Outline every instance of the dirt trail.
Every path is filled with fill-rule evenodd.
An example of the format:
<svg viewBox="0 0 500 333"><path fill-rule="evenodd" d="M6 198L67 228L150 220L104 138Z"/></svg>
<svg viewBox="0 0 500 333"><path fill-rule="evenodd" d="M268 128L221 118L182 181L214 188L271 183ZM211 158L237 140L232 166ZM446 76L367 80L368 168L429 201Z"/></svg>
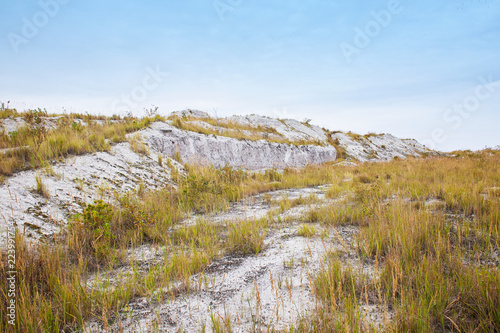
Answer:
<svg viewBox="0 0 500 333"><path fill-rule="evenodd" d="M284 222L277 226L271 228L264 242L264 249L257 255L224 257L216 261L206 268L203 273L192 276L189 291L184 290L175 296L165 296L159 303L143 297L134 300L120 313L117 323L110 330L118 332L148 332L152 331L169 332L195 332L204 331L211 332L217 321L221 327L230 328L232 332L266 331L270 329L281 330L296 324L298 320L314 310L315 300L311 286L315 276L322 266L325 254L330 250L345 250L342 244L352 244L357 228L350 226L337 228L335 232L319 224L307 224L316 230L316 235L312 237L301 237L297 231L304 213L313 206L320 206L332 201L325 198L326 185L311 188L283 190L260 194L233 206L225 213L203 216L211 223L222 223L239 219L260 218L279 206L280 199L313 198L308 203L285 210L278 215ZM157 261L158 257L153 250L142 247L134 256L144 261ZM182 222L183 226L193 223L199 215ZM116 272L110 275L111 280L116 278ZM88 326L96 328L97 323Z"/></svg>

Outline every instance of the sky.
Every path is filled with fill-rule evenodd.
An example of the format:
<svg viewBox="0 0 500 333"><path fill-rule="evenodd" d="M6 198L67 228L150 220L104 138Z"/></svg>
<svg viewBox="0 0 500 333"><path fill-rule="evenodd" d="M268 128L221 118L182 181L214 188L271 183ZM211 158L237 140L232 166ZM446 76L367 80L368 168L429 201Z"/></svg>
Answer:
<svg viewBox="0 0 500 333"><path fill-rule="evenodd" d="M73 112L110 115L132 113L142 115L145 110L157 105L161 114L184 109L198 109L219 117L234 115L259 114L277 118L311 119L311 123L333 130L352 131L358 133L390 133L402 138L414 138L434 149L446 151L500 146L500 0L461 1L409 0L372 1L308 0L147 0L98 1L94 0L10 0L0 2L0 101L21 111L41 107L52 113Z"/></svg>

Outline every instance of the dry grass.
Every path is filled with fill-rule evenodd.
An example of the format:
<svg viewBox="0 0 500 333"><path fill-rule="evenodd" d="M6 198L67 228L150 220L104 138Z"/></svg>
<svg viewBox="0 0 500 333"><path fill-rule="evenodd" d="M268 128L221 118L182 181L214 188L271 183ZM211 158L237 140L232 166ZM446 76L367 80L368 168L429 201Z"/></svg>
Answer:
<svg viewBox="0 0 500 333"><path fill-rule="evenodd" d="M265 218L257 221L249 220L236 223L232 223L229 225L228 244L229 252L242 255L252 254L257 254L263 249L263 243L266 233L267 221Z"/></svg>
<svg viewBox="0 0 500 333"><path fill-rule="evenodd" d="M45 184L44 184L40 174L35 177L36 183L36 188L33 189L34 192L39 194L46 198L50 198L50 194Z"/></svg>
<svg viewBox="0 0 500 333"><path fill-rule="evenodd" d="M68 230L56 238L56 244L40 244L29 246L17 235L16 267L18 276L17 323L15 328L6 325L7 289L7 257L2 253L0 274L0 331L34 332L79 330L87 319L99 319L106 327L116 319L116 313L131 299L138 296L153 297L155 290L169 290L172 281L181 281L189 291L190 276L202 271L216 259L228 254L253 255L262 251L269 221L265 219L213 225L199 219L193 226L177 226L187 213L219 211L252 194L277 189L332 184L327 196L341 199L326 207L312 209L302 221L317 221L327 227L350 224L361 228L354 245L360 260L375 267L380 274L370 278L350 269L340 254L333 254L315 280L314 287L320 310L317 315L297 324L293 331L368 331L376 329L365 324L361 314L361 305L375 304L393 313L393 320L385 323L385 331L433 331L492 332L500 330L500 276L498 263L492 259L500 247L500 206L497 188L500 184L500 152L485 151L462 158L436 158L361 165L357 167L309 166L302 170L271 171L263 174L252 174L228 167L217 169L199 166L187 166L185 176L176 173L173 180L176 186L152 191L142 188L119 197L116 205L100 201L86 206L84 212L71 221ZM151 266L146 272L134 274L111 289L102 281L91 286L84 284L91 272L123 265L127 251L145 243L162 245L166 248L164 261ZM282 201L286 207L313 202L314 197ZM214 320L213 326L225 330L232 325L229 320L224 322ZM314 232L306 224L299 233L310 237ZM440 200L441 205L427 205L430 198Z"/></svg>
<svg viewBox="0 0 500 333"><path fill-rule="evenodd" d="M191 117L185 117L181 118L177 116L171 116L168 120L172 120L172 125L182 130L190 131L207 135L216 135L229 137L241 140L252 140L250 141L264 140L276 143L289 144L297 146L302 145L317 145L321 146L324 144L316 140L290 140L282 137L274 128L268 127L243 125L238 123L225 120L221 121L211 118L207 118L199 119ZM205 126L196 123L195 121L204 122L214 127Z"/></svg>
<svg viewBox="0 0 500 333"><path fill-rule="evenodd" d="M174 232L170 231L187 213L192 211L207 212L227 209L230 201L237 201L255 193L283 188L311 186L330 182L332 166L311 166L301 170L287 170L278 177L274 174L250 174L241 170L225 167L221 169L199 166L189 166L185 177L177 173L174 180L178 188L168 187L155 191L149 191L140 187L137 191L120 196L116 206L101 201L85 207L84 213L72 220L68 230L54 239L56 245L41 244L29 246L18 235L16 258L17 268L19 272L17 303L18 310L15 331L55 331L76 329L82 326L85 320L98 317L104 324L112 320L116 311L133 297L147 295L151 290L167 286L171 281L180 280L189 288L189 277L204 268L215 259L227 254L251 255L261 252L266 231L267 220L244 221L217 228L201 221L192 227L180 227ZM110 292L106 283L98 283L90 287L84 286L89 273L123 264L126 251L145 243L160 244L171 250L165 254L165 264L153 267L147 274L135 275ZM8 298L4 292L0 297L0 332L15 329L6 325L5 317ZM0 287L6 291L7 261L3 256L0 269Z"/></svg>
<svg viewBox="0 0 500 333"><path fill-rule="evenodd" d="M343 147L341 147L340 142L338 138L334 139L332 138L333 132L326 130L325 130L327 134L327 139L328 143L336 149L337 153L337 159L344 160L348 158L349 156Z"/></svg>
<svg viewBox="0 0 500 333"><path fill-rule="evenodd" d="M336 257L327 269L321 272L316 281L316 295L321 300L319 314L310 320L299 323L295 331L310 331L310 327L319 332L344 331L364 331L379 330L364 321L362 306L375 304L384 311L392 311L393 319L384 322L384 331L405 332L446 331L471 332L496 332L500 330L500 274L498 256L500 245L500 203L498 197L486 194L500 183L500 152L487 150L464 158L437 158L421 160L398 161L380 164L365 164L355 168L346 168L334 186L333 195L340 193L349 194L345 199L320 212L320 220L331 225L352 224L361 226L356 243L360 261L369 263L381 273L371 278L351 272L348 263ZM427 204L430 199L441 200L444 204L434 205ZM354 178L354 181L344 182L341 178Z"/></svg>
<svg viewBox="0 0 500 333"><path fill-rule="evenodd" d="M37 168L72 155L78 155L98 151L108 151L111 144L126 141L125 134L147 127L151 122L163 119L159 115L152 118L123 118L115 117L109 118L92 116L66 115L57 119L57 127L54 131L47 129L44 125L44 119L48 116L45 111L37 110L14 115L23 117L27 125L10 134L0 133L0 149L6 149L0 155L0 174L8 176L20 170ZM88 126L83 126L76 120L83 120L88 122Z"/></svg>
<svg viewBox="0 0 500 333"><path fill-rule="evenodd" d="M143 155L149 155L150 153L148 147L144 144L142 136L139 134L134 134L136 135L132 135L129 139L130 148L135 152L138 154Z"/></svg>
<svg viewBox="0 0 500 333"><path fill-rule="evenodd" d="M310 237L314 236L317 232L317 229L313 226L305 224L301 224L298 228L297 231L300 236L305 237Z"/></svg>

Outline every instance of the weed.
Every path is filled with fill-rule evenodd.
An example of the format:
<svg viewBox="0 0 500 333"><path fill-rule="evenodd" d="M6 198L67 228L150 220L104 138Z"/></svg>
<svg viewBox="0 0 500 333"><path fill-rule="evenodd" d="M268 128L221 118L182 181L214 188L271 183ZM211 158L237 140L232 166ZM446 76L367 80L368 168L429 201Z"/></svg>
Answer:
<svg viewBox="0 0 500 333"><path fill-rule="evenodd" d="M270 181L274 182L278 182L282 181L283 178L281 173L275 168L271 168L273 169L267 169L264 174L266 178Z"/></svg>
<svg viewBox="0 0 500 333"><path fill-rule="evenodd" d="M50 194L45 184L44 184L40 174L35 177L36 182L36 186L33 190L33 192L34 192L41 195L45 198L49 198L50 196Z"/></svg>
<svg viewBox="0 0 500 333"><path fill-rule="evenodd" d="M91 204L86 205L82 214L76 217L76 219L73 223L72 236L84 239L83 244L85 244L86 251L96 258L98 261L103 262L110 254L111 247L116 237L116 236L112 229L112 224L115 228L117 225L112 223L114 214L113 209L109 204L101 200L98 200Z"/></svg>
<svg viewBox="0 0 500 333"><path fill-rule="evenodd" d="M343 147L341 146L338 138L334 139L332 139L332 132L327 131L328 142L331 146L335 147L337 154L337 159L342 160L344 160L348 158L349 156Z"/></svg>
<svg viewBox="0 0 500 333"><path fill-rule="evenodd" d="M6 108L4 102L2 102L0 109L0 119L2 119L12 117L17 117L19 114L15 108L10 108L9 109L8 104Z"/></svg>
<svg viewBox="0 0 500 333"><path fill-rule="evenodd" d="M174 157L173 157L175 161L179 162L177 163L182 163L182 159L180 155L180 152L177 150L174 155Z"/></svg>
<svg viewBox="0 0 500 333"><path fill-rule="evenodd" d="M257 255L262 250L264 237L266 233L265 229L266 223L264 219L259 221L252 221L252 220L233 223L229 225L228 246L230 252L245 255L252 253Z"/></svg>
<svg viewBox="0 0 500 333"><path fill-rule="evenodd" d="M306 224L302 224L298 227L297 231L299 235L299 236L306 237L311 237L315 235L317 231L315 227Z"/></svg>
<svg viewBox="0 0 500 333"><path fill-rule="evenodd" d="M373 182L374 181L370 176L365 173L365 174L358 175L356 178L356 181L361 183L364 184L369 184Z"/></svg>
<svg viewBox="0 0 500 333"><path fill-rule="evenodd" d="M142 136L140 134L136 134L132 136L131 136L129 140L129 144L131 149L138 154L143 155L149 155L150 152L147 146L144 144Z"/></svg>

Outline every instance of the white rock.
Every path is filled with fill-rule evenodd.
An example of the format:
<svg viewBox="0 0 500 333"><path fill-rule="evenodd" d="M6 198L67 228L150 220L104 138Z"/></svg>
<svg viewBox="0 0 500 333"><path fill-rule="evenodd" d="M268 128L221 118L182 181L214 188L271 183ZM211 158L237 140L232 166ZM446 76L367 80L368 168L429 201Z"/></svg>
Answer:
<svg viewBox="0 0 500 333"><path fill-rule="evenodd" d="M151 148L155 151L160 152L166 156L174 157L178 152L183 162L192 163L197 163L219 167L226 165L243 168L249 170L262 170L274 167L280 169L288 167L303 167L309 164L318 164L335 160L336 156L336 151L334 147L324 147L312 145L297 146L289 144L274 143L263 140L256 141L242 140L221 136L208 135L183 131L164 123L156 122L150 128L141 132Z"/></svg>
<svg viewBox="0 0 500 333"><path fill-rule="evenodd" d="M338 140L340 146L345 150L348 155L357 160L362 162L371 161L389 161L396 157L404 159L408 156L413 156L417 157L424 153L432 153L432 152L414 140L403 140L389 134L376 135L360 136L356 140L347 134L343 133L336 133L331 135L333 140Z"/></svg>

